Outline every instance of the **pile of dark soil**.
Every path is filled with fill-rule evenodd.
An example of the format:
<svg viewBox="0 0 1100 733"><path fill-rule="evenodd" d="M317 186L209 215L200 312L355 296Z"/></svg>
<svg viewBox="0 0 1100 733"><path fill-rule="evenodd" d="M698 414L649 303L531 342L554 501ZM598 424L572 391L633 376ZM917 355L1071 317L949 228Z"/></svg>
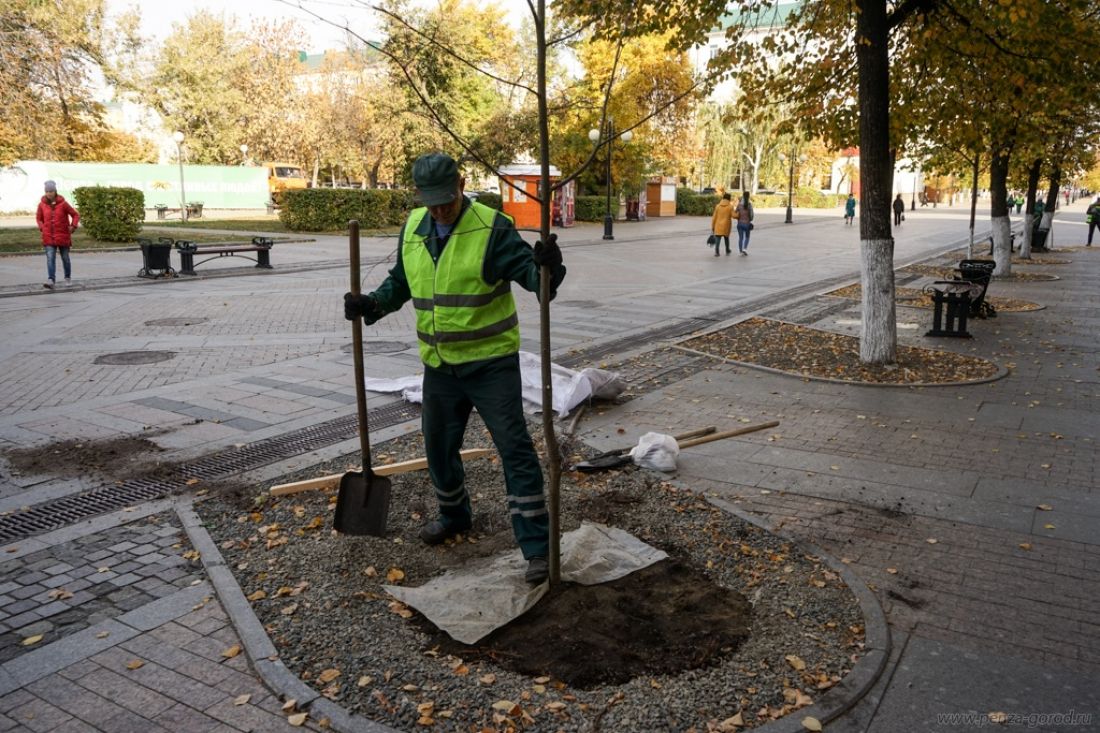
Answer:
<svg viewBox="0 0 1100 733"><path fill-rule="evenodd" d="M916 288L896 287L895 292L896 302L900 305L929 309L933 309L934 305L932 295ZM990 304L999 312L1025 312L1039 310L1042 306L1033 302L1012 298L987 295L985 299ZM861 284L855 284L826 293L827 295L857 300L861 300Z"/></svg>
<svg viewBox="0 0 1100 733"><path fill-rule="evenodd" d="M465 658L496 660L506 669L533 676L547 674L568 684L585 690L603 684L622 684L642 674L673 674L702 667L737 649L749 634L751 606L741 593L714 585L707 576L676 561L664 560L613 582L592 586L564 583L550 591L532 610L470 647L439 634L440 649ZM532 639L554 639L554 644L532 644Z"/></svg>
<svg viewBox="0 0 1100 733"><path fill-rule="evenodd" d="M800 376L882 384L930 384L964 382L991 378L999 372L997 365L984 359L951 352L903 346L898 346L896 364L888 367L865 365L859 360L859 338L762 318L752 318L726 328L681 342L679 346L744 364L768 367Z"/></svg>
<svg viewBox="0 0 1100 733"><path fill-rule="evenodd" d="M387 536L381 538L337 536L331 529L334 494L317 490L259 504L247 492L211 494L196 507L289 670L350 711L406 731L437 723L453 730L585 731L590 730L703 730L740 712L749 728L785 715L811 703L840 680L862 654L863 625L857 601L838 576L814 556L715 507L698 494L634 466L597 474L566 473L562 481L563 532L586 520L614 525L667 552L672 560L595 589L564 587L523 617L473 646L459 645L381 589L386 583L419 586L450 567L515 547L507 512L502 471L495 457L465 464L475 515L472 531L439 547L426 547L416 538L419 527L434 514L434 496L425 471L394 476ZM424 455L419 434L375 446L378 464ZM284 477L272 484L339 472L359 459L348 456ZM467 448L490 443L476 418L467 433Z"/></svg>
<svg viewBox="0 0 1100 733"><path fill-rule="evenodd" d="M155 471L160 465L153 456L163 451L160 447L144 437L131 437L127 436L106 440L68 440L35 447L11 449L4 453L14 473L29 475L47 475L63 477L83 476L93 474L112 480L121 480ZM160 433L147 433L152 436Z"/></svg>

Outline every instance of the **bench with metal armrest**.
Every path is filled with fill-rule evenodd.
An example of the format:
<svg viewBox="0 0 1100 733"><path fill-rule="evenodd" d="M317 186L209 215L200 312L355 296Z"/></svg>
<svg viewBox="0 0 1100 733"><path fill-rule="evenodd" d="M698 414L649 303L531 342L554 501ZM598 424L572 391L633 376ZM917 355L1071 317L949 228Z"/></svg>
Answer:
<svg viewBox="0 0 1100 733"><path fill-rule="evenodd" d="M258 236L252 238L251 244L215 244L199 245L189 240L178 240L175 245L180 255L181 263L180 274L196 275L194 268L212 259L230 256L240 256L257 263L254 267L265 269L273 269L270 260L270 251L274 244L274 239L267 237ZM195 262L195 256L206 256L206 259Z"/></svg>

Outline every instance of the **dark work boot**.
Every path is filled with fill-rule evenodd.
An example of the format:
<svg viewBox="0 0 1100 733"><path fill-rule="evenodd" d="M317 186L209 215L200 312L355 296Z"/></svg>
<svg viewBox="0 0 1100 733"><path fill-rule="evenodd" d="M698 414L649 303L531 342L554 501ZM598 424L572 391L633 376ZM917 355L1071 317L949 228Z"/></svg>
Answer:
<svg viewBox="0 0 1100 733"><path fill-rule="evenodd" d="M533 585L538 585L544 582L548 579L549 572L548 561L546 557L537 556L530 559L525 575L526 582Z"/></svg>
<svg viewBox="0 0 1100 733"><path fill-rule="evenodd" d="M437 519L425 525L420 529L419 534L420 539L427 545L432 546L440 544L446 540L460 534L468 529L468 527L461 527L447 526Z"/></svg>

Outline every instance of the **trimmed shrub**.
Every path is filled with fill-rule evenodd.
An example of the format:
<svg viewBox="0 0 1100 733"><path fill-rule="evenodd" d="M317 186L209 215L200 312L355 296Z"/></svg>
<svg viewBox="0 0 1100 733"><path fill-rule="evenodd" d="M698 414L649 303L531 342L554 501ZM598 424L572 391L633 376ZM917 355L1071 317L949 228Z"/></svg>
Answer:
<svg viewBox="0 0 1100 733"><path fill-rule="evenodd" d="M81 224L92 238L102 241L123 242L133 241L140 232L145 215L144 206L144 194L140 190L127 187L96 187L77 187L73 192L77 208L81 217Z"/></svg>
<svg viewBox="0 0 1100 733"><path fill-rule="evenodd" d="M576 220L583 221L602 221L606 212L606 196L575 196L575 210L574 215Z"/></svg>
<svg viewBox="0 0 1100 733"><path fill-rule="evenodd" d="M480 203L484 205L499 211L502 210L502 198L499 194L488 192L479 195L476 200Z"/></svg>
<svg viewBox="0 0 1100 733"><path fill-rule="evenodd" d="M377 229L402 225L408 213L415 205L412 192L405 190L367 189L337 189L315 188L288 190L284 192L283 203L279 216L283 224L292 231L341 231L346 229L348 220L358 219L363 229Z"/></svg>
<svg viewBox="0 0 1100 733"><path fill-rule="evenodd" d="M721 197L717 194L698 194L688 189L677 189L677 207L676 214L681 215L711 216Z"/></svg>

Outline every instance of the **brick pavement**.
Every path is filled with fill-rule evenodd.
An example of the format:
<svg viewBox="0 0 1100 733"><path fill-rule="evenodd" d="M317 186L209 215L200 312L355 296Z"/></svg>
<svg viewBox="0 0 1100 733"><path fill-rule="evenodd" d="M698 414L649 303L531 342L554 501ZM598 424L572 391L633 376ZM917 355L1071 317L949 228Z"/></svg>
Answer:
<svg viewBox="0 0 1100 733"><path fill-rule="evenodd" d="M1100 623L1094 609L1100 594L1100 504L1097 442L1100 438L1100 331L1093 293L1100 280L1100 256L1079 252L1074 263L1056 270L1062 279L1053 283L992 283L991 293L1042 302L1048 309L972 322L973 341L924 339L916 329L899 330L900 342L978 354L1011 367L1008 377L986 385L937 388L875 388L818 382L750 370L666 347L622 364L625 373L671 375L617 409L585 417L579 434L603 447L622 444L650 429L669 433L706 424L722 426L774 418L782 422L774 431L694 448L680 456L679 480L762 519L791 537L815 543L846 562L873 588L887 615L898 644L889 671L876 691L836 726L839 731L948 730L939 714L964 711L1026 713L1091 713L1087 723L1037 725L1039 730L1082 730L1100 724ZM793 307L789 318L838 332L858 330L858 305L835 307L818 298ZM898 320L929 324L931 312L899 307ZM787 320L787 310L778 307L770 315Z"/></svg>
<svg viewBox="0 0 1100 733"><path fill-rule="evenodd" d="M930 645L1004 652L1042 664L1091 671L1096 663L1095 626L1081 615L1082 594L1096 594L1093 436L1079 426L1092 424L1096 313L1072 301L1097 283L1087 266L1048 291L1060 315L1035 331L991 332L1024 316L998 319L983 343L1018 361L1011 390L993 387L855 396L851 387L810 383L709 364L691 355L651 352L627 369L638 384L636 400L581 423L587 438L621 444L624 437L604 428L619 420L672 433L671 427L778 415L784 424L773 442L731 441L684 456L682 476L781 524L847 558L878 588L899 637L906 638L895 659L899 680L914 654L938 654ZM237 278L77 294L72 302L41 296L5 301L28 318L12 320L0 359L0 381L18 364L32 377L0 385L0 418L0 441L22 445L60 435L135 434L146 425L170 427L161 444L189 456L347 413L352 393L344 327L324 324L344 274L304 269L275 279ZM113 615L50 628L39 645L21 646L0 668L0 730L277 730L283 724L278 702L260 690L238 707L233 699L258 683L241 657L220 656L237 639L200 576L172 592L109 599ZM757 238L752 262L714 262L683 249L683 233L660 221L664 234L650 239L621 236L615 245L581 243L568 252L571 274L555 308L554 340L560 349L717 311L745 298L855 269L849 233L780 227L784 241ZM42 537L22 544L35 549L10 556L0 582L44 589L29 596L41 607L70 599L53 598L34 573L65 575L61 561L46 568L28 568L74 537L44 545ZM131 389L115 392L126 380L91 362L95 354L144 349L178 350L182 359L149 367L127 367ZM5 498L33 502L53 492L80 489L35 477L14 477L0 472ZM842 330L853 314L829 300L807 304L801 318ZM407 374L416 359L397 354L371 356L372 376ZM412 321L404 313L368 333L368 340L408 340ZM898 259L928 250L948 225L920 239L907 224ZM1054 507L1048 523L1038 516L1031 477L1040 480ZM898 709L905 696L887 687L867 719ZM1048 593L1060 593L1050 634L1037 629ZM262 312L274 283L291 296L286 311ZM521 298L528 348L532 348L534 298ZM979 449L986 474L969 475ZM117 565L133 562L133 548L124 548ZM175 325L144 324L169 318L185 319ZM77 324L82 310L96 316ZM244 430L223 425L238 418Z"/></svg>

